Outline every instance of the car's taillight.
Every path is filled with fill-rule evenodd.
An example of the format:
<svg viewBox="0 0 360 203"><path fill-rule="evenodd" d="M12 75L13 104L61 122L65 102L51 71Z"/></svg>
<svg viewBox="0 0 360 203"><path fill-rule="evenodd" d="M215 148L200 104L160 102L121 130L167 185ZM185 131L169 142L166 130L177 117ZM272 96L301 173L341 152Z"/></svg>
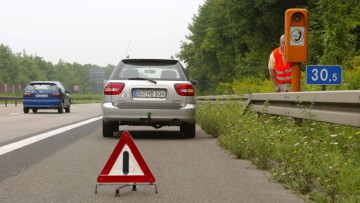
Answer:
<svg viewBox="0 0 360 203"><path fill-rule="evenodd" d="M30 93L23 93L23 97L31 97L33 95Z"/></svg>
<svg viewBox="0 0 360 203"><path fill-rule="evenodd" d="M126 83L114 82L111 82L107 83L104 89L104 94L107 95L118 95L123 91L125 84Z"/></svg>
<svg viewBox="0 0 360 203"><path fill-rule="evenodd" d="M62 95L59 93L52 93L51 96L54 97L60 97Z"/></svg>
<svg viewBox="0 0 360 203"><path fill-rule="evenodd" d="M189 84L174 84L174 86L178 94L182 96L194 96L195 94L194 88L193 85Z"/></svg>

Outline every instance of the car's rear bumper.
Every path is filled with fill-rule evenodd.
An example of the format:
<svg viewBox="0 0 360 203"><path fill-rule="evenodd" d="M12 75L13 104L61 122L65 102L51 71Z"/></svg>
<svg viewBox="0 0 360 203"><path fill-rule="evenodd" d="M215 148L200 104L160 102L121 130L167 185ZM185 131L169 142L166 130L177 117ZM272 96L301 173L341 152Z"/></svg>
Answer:
<svg viewBox="0 0 360 203"><path fill-rule="evenodd" d="M23 100L23 107L26 108L56 108L61 107L62 101L63 100L43 100L45 101L39 100Z"/></svg>
<svg viewBox="0 0 360 203"><path fill-rule="evenodd" d="M177 109L121 109L117 107L112 105L112 103L103 103L102 106L103 120L106 121L132 122L134 124L138 123L140 124L147 119L151 120L151 123L162 123L160 122L174 123L174 121L185 122L190 123L195 122L195 115L196 111L195 104L188 104L181 108Z"/></svg>

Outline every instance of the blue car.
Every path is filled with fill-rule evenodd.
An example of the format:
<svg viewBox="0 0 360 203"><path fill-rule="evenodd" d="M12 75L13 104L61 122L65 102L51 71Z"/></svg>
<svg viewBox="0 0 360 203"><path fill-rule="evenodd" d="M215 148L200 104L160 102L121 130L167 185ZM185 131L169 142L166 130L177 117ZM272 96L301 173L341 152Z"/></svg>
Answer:
<svg viewBox="0 0 360 203"><path fill-rule="evenodd" d="M65 112L68 113L70 112L71 100L69 93L63 86L60 82L56 81L32 81L27 85L23 94L23 109L24 113L29 113L29 110L32 109L33 113L37 113L38 109L57 109L59 113L63 113L65 108Z"/></svg>

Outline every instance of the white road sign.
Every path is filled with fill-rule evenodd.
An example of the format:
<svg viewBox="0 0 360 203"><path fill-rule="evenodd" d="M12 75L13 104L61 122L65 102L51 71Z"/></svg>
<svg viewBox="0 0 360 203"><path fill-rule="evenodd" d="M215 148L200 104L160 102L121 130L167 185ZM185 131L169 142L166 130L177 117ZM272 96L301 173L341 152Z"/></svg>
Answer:
<svg viewBox="0 0 360 203"><path fill-rule="evenodd" d="M294 26L290 27L290 46L304 46L304 27L302 26Z"/></svg>

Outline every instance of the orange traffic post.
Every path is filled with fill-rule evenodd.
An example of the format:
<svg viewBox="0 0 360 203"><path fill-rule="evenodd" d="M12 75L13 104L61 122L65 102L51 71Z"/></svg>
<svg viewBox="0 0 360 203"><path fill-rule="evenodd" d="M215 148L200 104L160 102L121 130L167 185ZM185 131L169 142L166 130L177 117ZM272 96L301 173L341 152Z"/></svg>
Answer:
<svg viewBox="0 0 360 203"><path fill-rule="evenodd" d="M308 11L305 9L300 9L290 9L286 10L285 15L285 62L291 62L292 66L292 92L300 92L300 70L301 62L307 62L308 58Z"/></svg>
<svg viewBox="0 0 360 203"><path fill-rule="evenodd" d="M301 63L292 63L291 67L292 69L292 92L300 92L300 71Z"/></svg>

